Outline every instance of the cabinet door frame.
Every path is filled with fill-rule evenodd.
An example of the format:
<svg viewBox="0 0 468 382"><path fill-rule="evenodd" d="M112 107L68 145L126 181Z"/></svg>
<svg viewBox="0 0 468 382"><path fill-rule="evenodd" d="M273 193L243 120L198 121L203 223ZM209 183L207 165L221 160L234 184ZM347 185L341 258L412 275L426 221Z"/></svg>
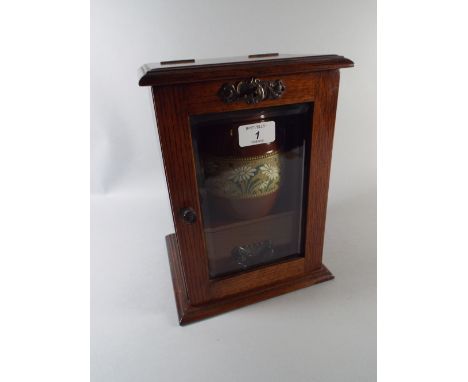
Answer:
<svg viewBox="0 0 468 382"><path fill-rule="evenodd" d="M243 72L241 78L234 74L231 79L167 86L153 86L152 90L162 154L171 204L180 260L180 270L188 303L195 306L240 295L255 290L264 289L294 279L302 279L323 269L322 256L331 159L339 82L339 71L335 69L325 71L260 78L267 80L282 79L287 89L281 98L262 102L261 107L266 107L302 103L314 103L310 127L311 131L311 143L307 193L305 193L307 209L305 217L304 257L289 259L220 278L209 279L208 261L197 182L194 153L191 134L190 117L198 114L254 109L261 106L238 102L230 104L223 103L217 96L217 92L223 83L244 79L250 77ZM192 208L198 217L193 224L187 224L182 217L181 212L186 207ZM255 72L249 75L255 78Z"/></svg>

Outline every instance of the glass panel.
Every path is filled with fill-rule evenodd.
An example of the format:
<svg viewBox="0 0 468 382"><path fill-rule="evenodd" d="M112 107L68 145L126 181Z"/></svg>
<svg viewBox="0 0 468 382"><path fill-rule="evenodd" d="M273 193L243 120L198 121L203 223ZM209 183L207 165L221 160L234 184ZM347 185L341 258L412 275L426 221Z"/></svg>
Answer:
<svg viewBox="0 0 468 382"><path fill-rule="evenodd" d="M278 107L197 116L191 118L193 146L195 151L199 192L210 273L211 278L246 270L261 265L303 255L306 199L304 195L306 189L309 160L312 104L298 104Z"/></svg>

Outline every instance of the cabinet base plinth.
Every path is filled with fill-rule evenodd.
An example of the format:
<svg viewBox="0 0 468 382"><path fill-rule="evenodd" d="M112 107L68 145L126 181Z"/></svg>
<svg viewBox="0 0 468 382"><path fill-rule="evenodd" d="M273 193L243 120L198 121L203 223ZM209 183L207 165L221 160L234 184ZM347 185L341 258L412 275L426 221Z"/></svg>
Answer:
<svg viewBox="0 0 468 382"><path fill-rule="evenodd" d="M318 270L303 277L289 280L262 288L227 297L223 299L196 306L191 305L187 297L183 276L179 249L175 233L166 236L166 241L178 314L180 325L184 325L189 323L207 318L238 308L273 297L329 280L335 278L332 274L324 265Z"/></svg>

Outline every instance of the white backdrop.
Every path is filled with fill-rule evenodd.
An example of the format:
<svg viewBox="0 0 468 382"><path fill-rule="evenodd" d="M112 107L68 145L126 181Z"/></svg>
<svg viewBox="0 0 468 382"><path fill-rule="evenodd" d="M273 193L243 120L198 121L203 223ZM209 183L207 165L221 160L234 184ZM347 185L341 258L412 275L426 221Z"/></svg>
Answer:
<svg viewBox="0 0 468 382"><path fill-rule="evenodd" d="M221 379L225 381L375 381L375 272L376 6L373 0L287 1L218 1L94 0L91 4L91 120L92 248L91 269L92 377L94 381L208 381ZM183 328L178 327L164 239L173 229L149 89L138 87L137 68L145 63L173 59L236 56L263 52L322 54L341 54L353 60L356 67L342 70L337 115L324 255L324 261L336 276L334 281L293 293Z"/></svg>
<svg viewBox="0 0 468 382"><path fill-rule="evenodd" d="M137 69L144 63L173 59L234 56L265 52L321 54L341 54L355 61L355 68L341 71L341 84L338 108L332 175L331 201L366 192L375 185L376 61L376 34L375 5L373 0L347 1L343 0L317 1L217 1L93 0L92 7L91 121L92 125L92 192L97 193L110 193L128 191L146 192L152 194L158 192L164 183L161 171L159 145L154 133L155 126L148 88L138 88Z"/></svg>

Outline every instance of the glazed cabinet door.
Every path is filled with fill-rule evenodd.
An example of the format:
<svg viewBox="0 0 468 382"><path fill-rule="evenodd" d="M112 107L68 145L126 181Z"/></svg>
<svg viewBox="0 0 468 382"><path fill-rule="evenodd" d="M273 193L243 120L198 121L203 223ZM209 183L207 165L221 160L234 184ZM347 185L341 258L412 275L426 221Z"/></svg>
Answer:
<svg viewBox="0 0 468 382"><path fill-rule="evenodd" d="M290 105L262 107L246 110L201 115L190 117L192 141L195 157L198 191L210 279L231 275L289 259L304 257L304 242L306 199L310 145L312 104L303 103Z"/></svg>
<svg viewBox="0 0 468 382"><path fill-rule="evenodd" d="M290 75L281 78L286 89L282 97L257 103L236 102L226 103L219 98L218 91L227 81L216 81L187 85L153 88L159 132L175 225L189 300L194 305L303 276L320 269L322 252L329 175L334 121L325 118L336 105L338 82L338 70L299 76Z"/></svg>

